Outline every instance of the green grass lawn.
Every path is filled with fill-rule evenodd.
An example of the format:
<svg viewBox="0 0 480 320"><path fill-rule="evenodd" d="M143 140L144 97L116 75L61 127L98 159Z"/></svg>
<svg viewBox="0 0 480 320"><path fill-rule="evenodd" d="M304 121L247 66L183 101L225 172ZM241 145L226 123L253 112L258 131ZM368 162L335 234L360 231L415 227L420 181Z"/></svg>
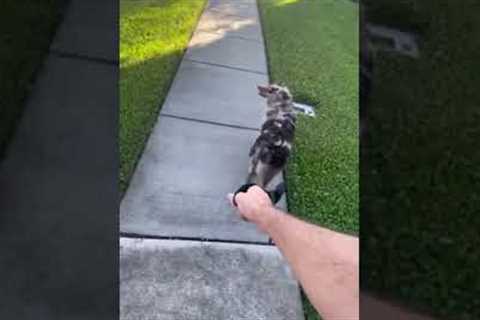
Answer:
<svg viewBox="0 0 480 320"><path fill-rule="evenodd" d="M480 286L478 274L480 237L476 226L480 225L480 176L477 168L480 161L480 150L474 147L480 135L478 123L480 99L480 61L471 57L477 56L480 43L480 21L477 14L478 3L474 1L453 1L441 2L430 0L397 2L372 0L366 1L372 22L415 31L421 36L419 43L421 55L419 60L383 53L374 60L374 80L369 113L369 144L365 151L368 165L362 178L362 204L366 213L362 218L362 230L368 230L362 237L361 278L366 289L416 307L439 318L456 319L480 319Z"/></svg>
<svg viewBox="0 0 480 320"><path fill-rule="evenodd" d="M300 117L293 152L287 170L287 181L289 210L298 216L318 224L337 230L350 233L358 233L359 219L359 186L358 89L358 4L347 0L324 0L320 1L300 0L269 0L259 2L267 49L271 81L285 84L290 88L296 101L313 105L316 109L317 118ZM308 320L317 319L317 315L310 305L306 305L305 310Z"/></svg>
<svg viewBox="0 0 480 320"><path fill-rule="evenodd" d="M2 30L0 37L0 158L3 157L9 141L15 131L16 125L21 114L35 75L43 61L61 16L61 10L64 0L31 1L27 0L6 0L2 2L0 13L0 30Z"/></svg>
<svg viewBox="0 0 480 320"><path fill-rule="evenodd" d="M120 190L125 191L132 174L156 119L187 45L206 0L120 0L120 140L119 144L120 152Z"/></svg>

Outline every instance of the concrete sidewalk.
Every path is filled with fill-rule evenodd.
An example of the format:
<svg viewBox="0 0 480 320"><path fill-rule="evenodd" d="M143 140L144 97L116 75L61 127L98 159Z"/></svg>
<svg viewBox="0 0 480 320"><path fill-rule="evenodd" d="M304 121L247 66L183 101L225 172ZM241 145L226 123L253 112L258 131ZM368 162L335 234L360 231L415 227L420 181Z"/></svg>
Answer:
<svg viewBox="0 0 480 320"><path fill-rule="evenodd" d="M120 212L121 248L120 263L121 319L243 319L247 320L260 319L290 320L303 319L303 315L298 286L277 248L268 244L268 237L256 230L255 226L240 219L226 201L226 194L244 183L247 172L249 148L258 134L265 108L265 101L257 95L256 85L268 83L267 64L257 6L255 0L211 0L201 17L148 142L121 205ZM168 240L169 238L188 239L193 241ZM284 198L280 206L286 207Z"/></svg>
<svg viewBox="0 0 480 320"><path fill-rule="evenodd" d="M212 320L243 319L247 320L268 319L301 319L303 311L297 296L298 287L278 250L272 246L250 245L226 243L210 243L206 242L146 239L124 239L120 240L120 309L121 319L159 319L164 320L193 319Z"/></svg>
<svg viewBox="0 0 480 320"><path fill-rule="evenodd" d="M246 181L248 163L248 152L258 134L265 111L265 102L257 93L257 84L268 83L265 50L255 1L249 0L233 1L210 1L201 18L164 104L157 123L152 132L121 205L121 233L168 237L180 237L235 241L268 242L268 238L257 231L254 226L239 219L226 200L226 194L235 190ZM253 31L247 40L242 32L245 27ZM279 204L285 208L285 198Z"/></svg>

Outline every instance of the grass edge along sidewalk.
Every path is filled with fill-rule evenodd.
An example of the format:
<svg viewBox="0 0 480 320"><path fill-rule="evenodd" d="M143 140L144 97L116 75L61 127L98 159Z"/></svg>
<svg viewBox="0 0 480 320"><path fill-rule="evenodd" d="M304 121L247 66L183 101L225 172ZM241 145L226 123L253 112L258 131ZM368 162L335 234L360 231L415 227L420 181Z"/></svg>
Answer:
<svg viewBox="0 0 480 320"><path fill-rule="evenodd" d="M277 82L287 85L291 90L296 101L312 104L316 109L317 118L300 117L293 152L286 171L289 210L304 219L337 230L350 233L358 233L359 222L358 119L358 4L347 0L333 1L297 1L273 0L271 1L258 1L267 50L270 78L272 82ZM305 298L304 300L305 315L307 320L318 319L318 315Z"/></svg>
<svg viewBox="0 0 480 320"><path fill-rule="evenodd" d="M120 0L120 115L119 138L120 160L120 189L122 193L126 191L127 186L153 127L156 122L157 117L197 23L207 0L192 1L188 0L156 0L142 1Z"/></svg>

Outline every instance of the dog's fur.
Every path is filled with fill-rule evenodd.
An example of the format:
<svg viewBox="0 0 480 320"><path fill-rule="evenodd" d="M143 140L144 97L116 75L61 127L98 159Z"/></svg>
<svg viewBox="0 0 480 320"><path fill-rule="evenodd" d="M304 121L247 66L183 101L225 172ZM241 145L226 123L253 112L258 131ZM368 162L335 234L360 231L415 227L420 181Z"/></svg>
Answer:
<svg viewBox="0 0 480 320"><path fill-rule="evenodd" d="M250 159L250 165L247 183L254 183L265 189L273 178L282 171L287 162L292 146L294 136L296 117L293 108L293 100L288 88L273 84L266 86L258 86L259 95L267 99L266 119L261 128L261 133L251 148L249 153Z"/></svg>

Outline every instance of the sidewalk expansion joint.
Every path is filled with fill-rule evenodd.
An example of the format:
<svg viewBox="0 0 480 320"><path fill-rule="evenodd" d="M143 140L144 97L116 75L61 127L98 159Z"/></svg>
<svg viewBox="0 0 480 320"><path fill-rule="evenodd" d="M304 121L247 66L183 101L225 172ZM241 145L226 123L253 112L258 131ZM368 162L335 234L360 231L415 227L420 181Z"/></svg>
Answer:
<svg viewBox="0 0 480 320"><path fill-rule="evenodd" d="M252 245L269 246L275 246L271 241L267 242L253 241L231 240L218 239L214 238L189 237L167 236L148 235L135 233L124 232L120 232L120 238L145 239L168 240L192 241L216 243L223 243Z"/></svg>
<svg viewBox="0 0 480 320"><path fill-rule="evenodd" d="M222 14L226 16L230 16L242 18L247 19L258 19L258 17L249 16L245 15L232 13L226 12L221 9L217 8L213 7L215 8L207 8L206 11L212 11L216 13Z"/></svg>
<svg viewBox="0 0 480 320"><path fill-rule="evenodd" d="M119 61L103 58L97 57L93 57L86 55L74 53L65 52L57 49L50 49L50 53L58 57L63 58L82 60L96 63L110 65L114 66L118 66L119 65Z"/></svg>
<svg viewBox="0 0 480 320"><path fill-rule="evenodd" d="M243 36L237 35L228 34L226 37L232 38L234 39L238 39L242 40L256 43L264 45L263 44L265 43L261 40L257 40L249 38ZM221 32L219 31L215 31L197 30L201 33L204 33L216 35L221 35Z"/></svg>
<svg viewBox="0 0 480 320"><path fill-rule="evenodd" d="M202 61L194 59L184 57L185 60L196 63L212 66L224 68L232 70L240 71L244 72L257 74L264 75L268 76L268 74L264 72L257 71L243 68L229 66L221 64L214 63Z"/></svg>
<svg viewBox="0 0 480 320"><path fill-rule="evenodd" d="M193 118L186 117L173 115L164 113L160 113L160 116L165 117L172 118L189 121L214 125L232 128L240 129L244 130L257 131L258 133L259 129L257 128L249 127L245 126L229 124L206 120L202 120Z"/></svg>

